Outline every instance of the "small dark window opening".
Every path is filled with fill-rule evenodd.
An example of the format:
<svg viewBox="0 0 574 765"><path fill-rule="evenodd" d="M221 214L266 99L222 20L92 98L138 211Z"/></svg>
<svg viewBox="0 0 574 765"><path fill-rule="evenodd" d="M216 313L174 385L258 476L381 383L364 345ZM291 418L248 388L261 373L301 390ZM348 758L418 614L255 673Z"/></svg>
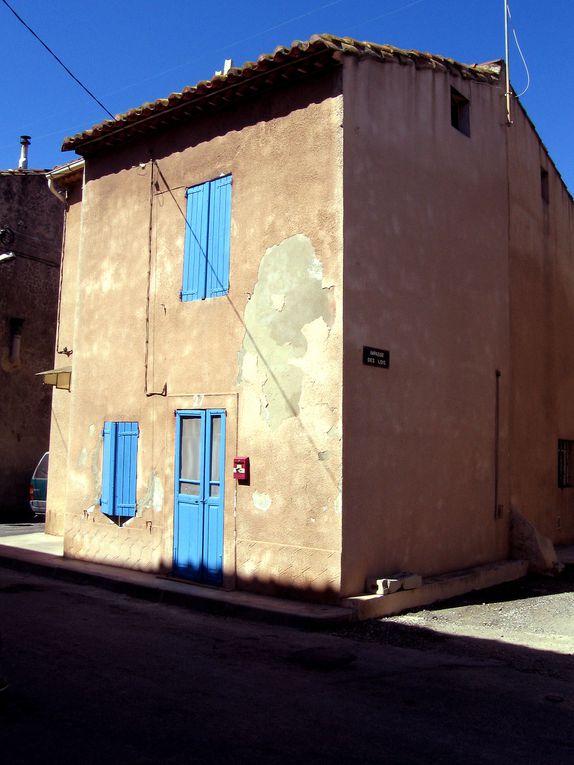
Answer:
<svg viewBox="0 0 574 765"><path fill-rule="evenodd" d="M558 444L558 487L565 488L574 487L574 440L559 439Z"/></svg>
<svg viewBox="0 0 574 765"><path fill-rule="evenodd" d="M20 362L21 339L24 320L20 318L10 318L10 362L16 364Z"/></svg>
<svg viewBox="0 0 574 765"><path fill-rule="evenodd" d="M541 195L544 203L547 204L549 203L549 175L547 171L542 167L540 171L541 191Z"/></svg>
<svg viewBox="0 0 574 765"><path fill-rule="evenodd" d="M455 89L451 87L451 125L465 135L470 137L470 101Z"/></svg>

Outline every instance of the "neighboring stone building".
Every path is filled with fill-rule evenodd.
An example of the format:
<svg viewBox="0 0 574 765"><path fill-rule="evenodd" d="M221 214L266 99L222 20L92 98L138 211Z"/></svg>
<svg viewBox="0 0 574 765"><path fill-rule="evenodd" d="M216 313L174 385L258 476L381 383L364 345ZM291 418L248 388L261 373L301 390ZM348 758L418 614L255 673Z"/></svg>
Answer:
<svg viewBox="0 0 574 765"><path fill-rule="evenodd" d="M27 169L26 155L28 138L24 137L24 157L18 170L0 170L0 255L9 256L0 259L0 391L0 518L21 517L30 512L28 488L32 472L43 453L48 449L50 421L51 391L36 374L53 366L64 206L49 190L45 170Z"/></svg>
<svg viewBox="0 0 574 765"><path fill-rule="evenodd" d="M65 535L66 556L163 573L212 584L330 600L363 592L366 578L406 570L428 576L508 558L510 508L521 510L553 541L574 541L574 500L556 479L561 451L562 483L574 484L568 455L574 440L574 348L564 341L573 327L572 200L518 100L511 128L505 122L504 78L500 62L469 67L438 56L318 35L104 123L64 141L85 158L83 179L77 162L51 176L69 196L59 342L74 349L71 391L54 391L47 528Z"/></svg>

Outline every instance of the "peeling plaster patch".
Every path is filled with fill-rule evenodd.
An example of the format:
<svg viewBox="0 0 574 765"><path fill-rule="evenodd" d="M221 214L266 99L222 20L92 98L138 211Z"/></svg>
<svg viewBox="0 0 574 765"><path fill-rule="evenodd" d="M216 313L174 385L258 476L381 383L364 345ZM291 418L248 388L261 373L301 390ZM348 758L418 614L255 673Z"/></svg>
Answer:
<svg viewBox="0 0 574 765"><path fill-rule="evenodd" d="M161 481L158 476L154 476L153 480L152 493L152 504L154 512L161 512L163 508L163 499L164 495L163 486Z"/></svg>
<svg viewBox="0 0 574 765"><path fill-rule="evenodd" d="M329 333L334 322L336 310L336 303L334 285L327 287L323 286L323 291L325 304L322 316L328 328Z"/></svg>
<svg viewBox="0 0 574 765"><path fill-rule="evenodd" d="M304 328L319 319L324 326L323 335L326 341L333 318L333 292L322 287L322 264L316 256L311 241L304 234L297 234L268 249L261 260L257 282L244 313L246 332L243 344L242 366L239 376L242 383L252 385L260 401L261 415L273 430L285 420L298 415L304 377L316 368L317 358L310 359L299 368L294 362L298 359L302 361L310 351L307 337ZM257 356L256 371L248 356Z"/></svg>
<svg viewBox="0 0 574 765"><path fill-rule="evenodd" d="M241 376L241 380L250 383L256 383L258 370L258 359L256 354L248 352L244 350L243 353Z"/></svg>
<svg viewBox="0 0 574 765"><path fill-rule="evenodd" d="M253 502L254 507L259 510L266 512L270 507L272 503L272 499L268 494L262 493L255 491L252 496Z"/></svg>
<svg viewBox="0 0 574 765"><path fill-rule="evenodd" d="M152 470L147 484L147 488L145 494L138 503L138 510L141 509L152 508L154 511L159 512L163 509L163 498L164 494L162 482L156 473Z"/></svg>
<svg viewBox="0 0 574 765"><path fill-rule="evenodd" d="M100 444L104 437L100 436L100 440L95 448L91 451L91 472L97 498L96 503L97 505L99 502L99 498L101 495L101 468L100 457L101 449Z"/></svg>
<svg viewBox="0 0 574 765"><path fill-rule="evenodd" d="M94 435L95 431L96 431L96 427L94 424L90 424L88 431L90 435Z"/></svg>
<svg viewBox="0 0 574 765"><path fill-rule="evenodd" d="M317 365L317 359L323 356L329 337L330 330L322 317L318 318L302 327L301 331L305 339L308 351L303 357L299 358L294 357L289 360L289 363L297 367L307 374L308 377L312 379L314 383L326 384L327 378L330 373L328 365Z"/></svg>
<svg viewBox="0 0 574 765"><path fill-rule="evenodd" d="M93 514L95 509L95 505L91 505L85 510L86 514Z"/></svg>
<svg viewBox="0 0 574 765"><path fill-rule="evenodd" d="M271 301L274 309L279 312L282 311L285 305L285 295L281 294L271 294Z"/></svg>
<svg viewBox="0 0 574 765"><path fill-rule="evenodd" d="M242 378L243 372L243 363L245 355L245 350L243 346L237 353L237 367L238 371L236 383L241 384L243 377Z"/></svg>
<svg viewBox="0 0 574 765"><path fill-rule="evenodd" d="M327 449L326 451L322 451L318 453L318 457L319 461L324 461L328 460L330 456L330 453Z"/></svg>
<svg viewBox="0 0 574 765"><path fill-rule="evenodd" d="M323 273L322 270L322 265L320 261L317 257L314 257L312 263L308 269L308 273L311 278L319 280L322 280Z"/></svg>
<svg viewBox="0 0 574 765"><path fill-rule="evenodd" d="M82 447L79 454L78 459L78 467L83 467L86 465L87 461L87 451L85 447Z"/></svg>
<svg viewBox="0 0 574 765"><path fill-rule="evenodd" d="M335 499L334 502L334 507L335 513L340 514L342 513L342 496L340 492Z"/></svg>

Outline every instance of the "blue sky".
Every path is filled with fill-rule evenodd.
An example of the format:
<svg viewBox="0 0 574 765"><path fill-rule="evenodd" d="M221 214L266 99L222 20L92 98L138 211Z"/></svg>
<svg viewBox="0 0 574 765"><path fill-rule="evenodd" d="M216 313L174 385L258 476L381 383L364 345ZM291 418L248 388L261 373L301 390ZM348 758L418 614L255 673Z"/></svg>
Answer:
<svg viewBox="0 0 574 765"><path fill-rule="evenodd" d="M7 0L23 18L114 115L210 77L230 57L237 66L277 47L324 32L445 55L470 64L504 57L503 0L292 0L288 3L256 0L240 4L233 0L204 3L181 0L104 0L92 3L69 0ZM70 161L75 155L60 152L62 139L108 118L0 2L0 29L2 33L2 96L0 110L0 168L17 167L20 134L31 134L30 167L48 167ZM530 73L530 86L521 99L570 190L574 193L574 105L570 52L574 30L574 2L567 0L512 0L510 6L513 24ZM527 75L513 40L511 46L511 80L517 93L526 87Z"/></svg>

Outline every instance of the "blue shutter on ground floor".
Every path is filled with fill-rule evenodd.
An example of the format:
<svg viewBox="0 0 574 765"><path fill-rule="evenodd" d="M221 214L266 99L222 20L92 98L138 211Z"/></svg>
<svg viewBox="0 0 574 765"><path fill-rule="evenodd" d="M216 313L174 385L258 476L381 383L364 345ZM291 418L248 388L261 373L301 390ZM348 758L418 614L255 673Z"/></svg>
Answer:
<svg viewBox="0 0 574 765"><path fill-rule="evenodd" d="M136 512L136 485L137 463L137 451L139 430L137 422L118 422L116 436L116 476L114 498L114 514L118 516L134 516Z"/></svg>
<svg viewBox="0 0 574 765"><path fill-rule="evenodd" d="M105 421L103 431L103 451L102 474L102 486L100 503L102 512L106 514L113 514L113 494L115 463L116 423Z"/></svg>
<svg viewBox="0 0 574 765"><path fill-rule="evenodd" d="M136 513L137 455L139 432L138 422L105 422L104 424L103 436L102 491L100 503L102 512L111 517L133 517Z"/></svg>

